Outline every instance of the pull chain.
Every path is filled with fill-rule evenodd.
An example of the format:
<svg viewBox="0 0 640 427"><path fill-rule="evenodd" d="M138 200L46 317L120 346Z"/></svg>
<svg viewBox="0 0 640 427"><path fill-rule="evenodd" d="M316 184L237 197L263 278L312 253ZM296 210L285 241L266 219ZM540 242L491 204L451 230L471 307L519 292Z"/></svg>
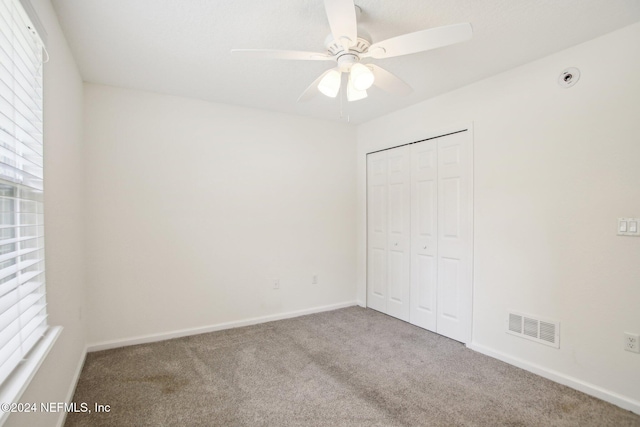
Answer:
<svg viewBox="0 0 640 427"><path fill-rule="evenodd" d="M345 118L343 107L344 98L346 93L346 90L342 90L342 86L340 92L340 117L341 119ZM350 123L350 116L348 115L346 115L346 119L347 123Z"/></svg>

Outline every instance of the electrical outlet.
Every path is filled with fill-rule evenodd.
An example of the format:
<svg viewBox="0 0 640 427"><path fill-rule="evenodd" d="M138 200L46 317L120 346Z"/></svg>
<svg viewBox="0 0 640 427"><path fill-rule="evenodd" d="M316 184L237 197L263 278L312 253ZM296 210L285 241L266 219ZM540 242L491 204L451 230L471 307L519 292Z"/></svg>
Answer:
<svg viewBox="0 0 640 427"><path fill-rule="evenodd" d="M274 291L280 289L280 282L278 278L274 278L272 283Z"/></svg>
<svg viewBox="0 0 640 427"><path fill-rule="evenodd" d="M631 352L640 353L640 335L638 334L626 333L625 331L624 336L624 349Z"/></svg>

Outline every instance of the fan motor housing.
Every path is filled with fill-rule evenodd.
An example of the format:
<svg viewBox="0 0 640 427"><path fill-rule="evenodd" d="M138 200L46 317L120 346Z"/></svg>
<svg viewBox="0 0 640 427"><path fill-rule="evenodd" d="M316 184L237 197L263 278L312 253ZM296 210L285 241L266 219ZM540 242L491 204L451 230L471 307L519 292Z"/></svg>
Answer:
<svg viewBox="0 0 640 427"><path fill-rule="evenodd" d="M348 52L344 52L344 48L340 42L335 40L331 34L330 34L325 41L325 45L327 49L327 53L332 56L338 56L341 54L345 54ZM348 53L361 54L367 51L371 44L370 40L360 37L359 36L355 44L351 46Z"/></svg>
<svg viewBox="0 0 640 427"><path fill-rule="evenodd" d="M338 56L337 60L338 66L342 72L348 72L353 65L359 61L359 57L354 53L343 53Z"/></svg>

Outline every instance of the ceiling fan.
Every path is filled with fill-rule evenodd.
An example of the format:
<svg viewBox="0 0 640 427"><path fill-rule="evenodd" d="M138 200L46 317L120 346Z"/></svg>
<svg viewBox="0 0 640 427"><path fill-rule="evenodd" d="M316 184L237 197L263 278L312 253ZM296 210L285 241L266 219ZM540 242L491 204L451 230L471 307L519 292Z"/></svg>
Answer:
<svg viewBox="0 0 640 427"><path fill-rule="evenodd" d="M408 95L413 89L395 75L374 64L361 62L361 60L390 58L429 50L469 40L472 36L472 29L469 23L456 24L423 30L395 37L372 44L367 38L358 36L356 11L360 8L354 4L352 0L323 0L331 31L325 44L327 48L327 53L266 49L231 49L233 54L246 54L258 57L291 60L313 60L337 62L337 66L324 72L303 92L298 101L308 100L319 92L330 97L336 97L342 86L342 73L348 74L346 86L348 101L356 101L367 97L367 89L374 85L389 93L401 95Z"/></svg>

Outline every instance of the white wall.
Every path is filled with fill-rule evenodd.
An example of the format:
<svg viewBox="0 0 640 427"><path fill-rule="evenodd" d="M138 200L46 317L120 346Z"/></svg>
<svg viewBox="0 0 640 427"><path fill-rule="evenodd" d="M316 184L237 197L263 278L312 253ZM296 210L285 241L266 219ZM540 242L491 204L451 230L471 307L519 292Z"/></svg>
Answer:
<svg viewBox="0 0 640 427"><path fill-rule="evenodd" d="M49 0L32 0L33 5L48 34L47 49L51 57L44 69L44 145L46 257L47 299L50 325L63 325L62 333L19 402L64 402L70 399L85 352L85 321L80 319L80 312L84 304L84 280L83 245L84 239L82 143L82 128L83 88L82 81ZM51 426L62 420L63 413L11 414L5 426Z"/></svg>
<svg viewBox="0 0 640 427"><path fill-rule="evenodd" d="M622 351L623 331L640 333L640 238L616 237L616 217L640 216L640 81L640 23L436 98L361 125L358 131L358 300L366 301L365 266L365 154L373 150L419 140L441 129L473 121L475 160L474 322L472 347L521 365L610 400L640 413L640 355ZM504 322L508 308L561 321L561 348L557 350L504 333ZM562 70L573 65L583 71L579 83L571 89L560 88L555 81Z"/></svg>
<svg viewBox="0 0 640 427"><path fill-rule="evenodd" d="M330 305L355 303L356 130L345 125L177 97L91 84L85 84L85 138L86 144L88 308L91 314L88 339L91 348L103 348L154 335L199 328ZM273 290L270 278L280 278L280 290ZM319 284L311 285L311 274L319 274Z"/></svg>

